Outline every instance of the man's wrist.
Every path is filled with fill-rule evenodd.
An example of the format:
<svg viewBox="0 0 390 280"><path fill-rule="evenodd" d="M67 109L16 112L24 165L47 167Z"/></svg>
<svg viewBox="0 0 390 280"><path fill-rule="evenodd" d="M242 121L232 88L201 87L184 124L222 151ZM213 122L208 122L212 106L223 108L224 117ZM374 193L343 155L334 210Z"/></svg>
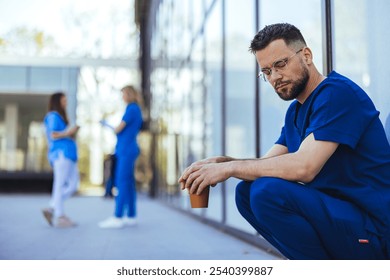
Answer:
<svg viewBox="0 0 390 280"><path fill-rule="evenodd" d="M217 161L217 163L221 163L228 162L232 161L232 158L228 156L221 156Z"/></svg>
<svg viewBox="0 0 390 280"><path fill-rule="evenodd" d="M235 162L233 161L228 161L224 162L224 163L226 167L225 170L226 170L226 174L228 178L230 177L234 177L235 175Z"/></svg>

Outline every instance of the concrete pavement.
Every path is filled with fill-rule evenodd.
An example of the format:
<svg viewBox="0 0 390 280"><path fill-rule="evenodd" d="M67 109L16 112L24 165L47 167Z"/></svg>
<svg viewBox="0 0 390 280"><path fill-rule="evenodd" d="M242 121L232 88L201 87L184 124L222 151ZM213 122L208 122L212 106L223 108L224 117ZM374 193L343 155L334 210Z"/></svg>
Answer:
<svg viewBox="0 0 390 280"><path fill-rule="evenodd" d="M95 196L75 196L68 200L65 205L66 213L79 224L76 228L66 229L58 229L50 227L44 219L41 213L41 208L46 207L49 199L49 194L0 194L0 259L7 260L140 260L186 260L190 259L197 260L251 260L262 259L271 260L279 258L249 244L205 224L179 211L169 207L156 200L140 195L138 201L139 222L137 226L120 229L99 229L97 223L111 215L114 207L114 201Z"/></svg>

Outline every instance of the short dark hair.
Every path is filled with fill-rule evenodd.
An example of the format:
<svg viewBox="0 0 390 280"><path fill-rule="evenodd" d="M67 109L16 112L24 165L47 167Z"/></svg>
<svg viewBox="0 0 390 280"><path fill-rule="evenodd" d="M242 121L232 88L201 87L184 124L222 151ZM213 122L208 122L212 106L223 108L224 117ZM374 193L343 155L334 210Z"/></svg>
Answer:
<svg viewBox="0 0 390 280"><path fill-rule="evenodd" d="M286 23L276 23L278 24L267 25L261 30L257 33L251 42L249 50L254 53L265 48L272 42L275 40L282 39L286 44L288 46L298 43L303 46L306 46L306 43L299 29L293 25Z"/></svg>

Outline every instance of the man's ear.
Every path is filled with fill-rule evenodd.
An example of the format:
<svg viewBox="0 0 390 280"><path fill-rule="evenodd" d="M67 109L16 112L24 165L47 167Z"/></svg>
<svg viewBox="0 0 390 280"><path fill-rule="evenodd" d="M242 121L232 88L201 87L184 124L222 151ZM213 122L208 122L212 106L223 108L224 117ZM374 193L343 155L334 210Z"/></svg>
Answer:
<svg viewBox="0 0 390 280"><path fill-rule="evenodd" d="M307 47L306 46L303 50L304 60L306 63L307 64L309 65L313 63L313 57L311 49Z"/></svg>

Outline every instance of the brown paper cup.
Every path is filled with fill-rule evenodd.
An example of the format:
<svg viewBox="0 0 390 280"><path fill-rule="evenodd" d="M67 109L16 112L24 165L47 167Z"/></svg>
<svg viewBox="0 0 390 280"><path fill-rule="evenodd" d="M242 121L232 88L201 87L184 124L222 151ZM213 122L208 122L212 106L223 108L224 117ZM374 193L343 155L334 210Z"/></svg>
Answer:
<svg viewBox="0 0 390 280"><path fill-rule="evenodd" d="M200 195L194 194L190 194L190 199L192 209L193 208L206 208L208 207L209 193L210 187L208 187L204 189Z"/></svg>

